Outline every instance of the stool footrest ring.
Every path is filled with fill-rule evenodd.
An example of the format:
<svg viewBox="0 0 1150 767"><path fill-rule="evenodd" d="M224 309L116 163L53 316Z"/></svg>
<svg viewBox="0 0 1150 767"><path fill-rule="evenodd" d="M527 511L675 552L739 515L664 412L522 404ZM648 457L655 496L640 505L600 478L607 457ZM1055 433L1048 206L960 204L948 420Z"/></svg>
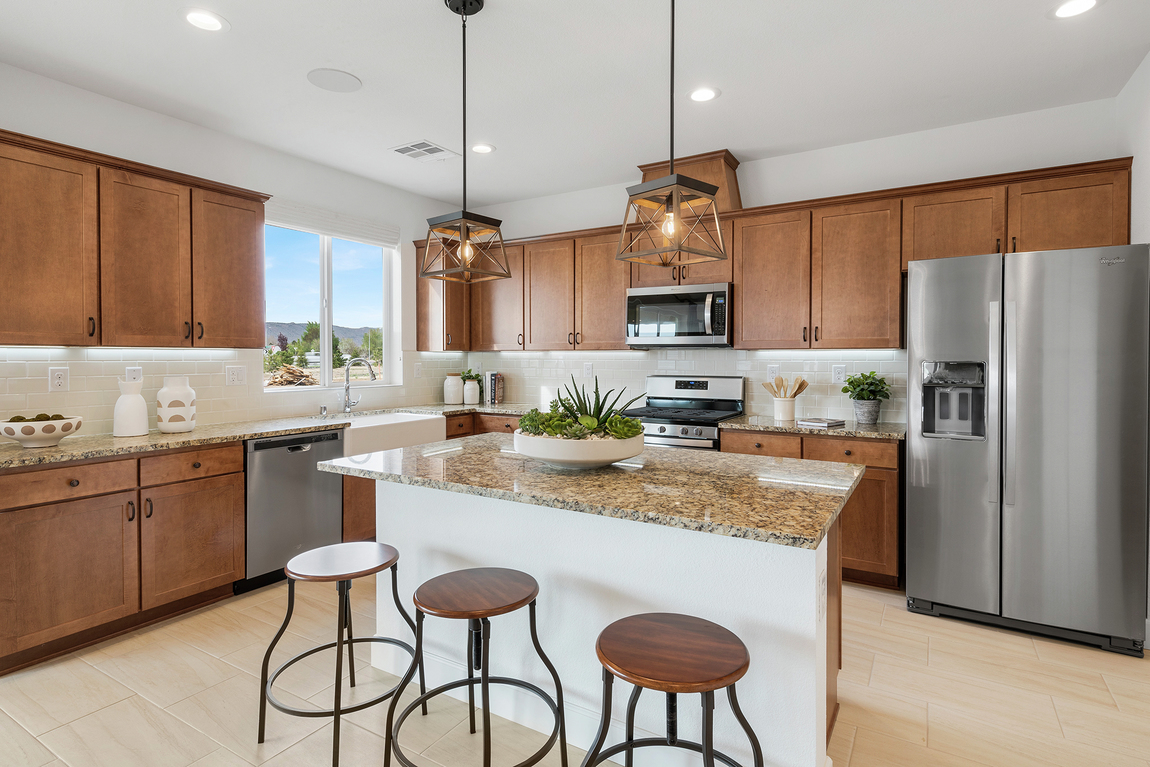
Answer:
<svg viewBox="0 0 1150 767"><path fill-rule="evenodd" d="M650 747L677 748L702 753L703 749L701 744L681 739L670 745L665 738L644 738L625 742L603 750L594 764L599 765L611 757L631 749ZM713 754L716 761L721 762L731 767L743 767L739 763L727 755L715 750Z"/></svg>
<svg viewBox="0 0 1150 767"><path fill-rule="evenodd" d="M300 709L282 704L273 694L273 685L279 676L290 667L296 663L314 654L335 648L337 642L329 642L299 654L287 660L269 676L265 689L268 703L278 710L286 714L302 717L334 717L334 709ZM358 637L343 641L345 645L363 643L375 643L388 644L399 647L414 657L414 649L407 643L394 638L374 636L370 637ZM368 701L339 709L342 716L368 708L388 699L397 691L395 687Z"/></svg>

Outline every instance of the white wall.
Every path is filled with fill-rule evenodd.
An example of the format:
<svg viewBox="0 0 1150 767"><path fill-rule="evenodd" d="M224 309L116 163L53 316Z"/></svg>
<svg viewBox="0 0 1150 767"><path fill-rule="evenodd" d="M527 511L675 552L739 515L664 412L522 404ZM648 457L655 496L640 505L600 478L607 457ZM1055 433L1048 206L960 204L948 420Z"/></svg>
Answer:
<svg viewBox="0 0 1150 767"><path fill-rule="evenodd" d="M1150 243L1150 171L1146 170L1144 163L1150 162L1150 55L1148 55L1116 99L1116 109L1120 140L1121 153L1135 156L1135 162L1132 175L1131 220L1131 243Z"/></svg>

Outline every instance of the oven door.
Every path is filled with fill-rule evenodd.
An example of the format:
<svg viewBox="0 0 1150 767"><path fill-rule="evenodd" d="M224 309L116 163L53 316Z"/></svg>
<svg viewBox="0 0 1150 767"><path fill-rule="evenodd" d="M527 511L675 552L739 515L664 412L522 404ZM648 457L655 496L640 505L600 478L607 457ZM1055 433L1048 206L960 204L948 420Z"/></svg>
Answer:
<svg viewBox="0 0 1150 767"><path fill-rule="evenodd" d="M727 321L730 290L728 284L715 284L629 289L627 293L627 345L643 348L655 346L731 346Z"/></svg>

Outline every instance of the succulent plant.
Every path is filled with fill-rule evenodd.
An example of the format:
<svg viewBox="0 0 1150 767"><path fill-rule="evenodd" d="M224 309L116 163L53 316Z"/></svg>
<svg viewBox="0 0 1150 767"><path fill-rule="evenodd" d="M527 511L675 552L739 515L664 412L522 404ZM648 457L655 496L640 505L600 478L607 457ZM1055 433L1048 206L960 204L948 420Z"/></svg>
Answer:
<svg viewBox="0 0 1150 767"><path fill-rule="evenodd" d="M637 419L629 418L616 414L608 418L605 428L606 433L617 439L626 439L637 436L643 433L643 428L641 422Z"/></svg>
<svg viewBox="0 0 1150 767"><path fill-rule="evenodd" d="M552 400L547 414L534 409L520 418L519 426L524 434L559 436L569 439L583 439L596 434L600 434L624 440L642 433L642 425L638 420L624 417L620 413L644 395L639 395L620 407L616 407L623 392L610 399L615 390L610 390L604 395L600 394L597 377L592 399L583 387L579 387L572 376L572 385L565 388L565 393Z"/></svg>

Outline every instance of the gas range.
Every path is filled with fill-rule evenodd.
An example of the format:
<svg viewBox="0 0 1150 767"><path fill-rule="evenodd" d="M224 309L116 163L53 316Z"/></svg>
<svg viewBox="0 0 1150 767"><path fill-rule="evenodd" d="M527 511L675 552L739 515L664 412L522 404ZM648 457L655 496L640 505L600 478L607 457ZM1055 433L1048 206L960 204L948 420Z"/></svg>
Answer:
<svg viewBox="0 0 1150 767"><path fill-rule="evenodd" d="M719 449L719 422L742 415L744 408L744 378L735 376L682 377L678 376L650 376L646 378L647 395L646 406L626 410L623 415L641 420L644 428L645 444L715 450Z"/></svg>

